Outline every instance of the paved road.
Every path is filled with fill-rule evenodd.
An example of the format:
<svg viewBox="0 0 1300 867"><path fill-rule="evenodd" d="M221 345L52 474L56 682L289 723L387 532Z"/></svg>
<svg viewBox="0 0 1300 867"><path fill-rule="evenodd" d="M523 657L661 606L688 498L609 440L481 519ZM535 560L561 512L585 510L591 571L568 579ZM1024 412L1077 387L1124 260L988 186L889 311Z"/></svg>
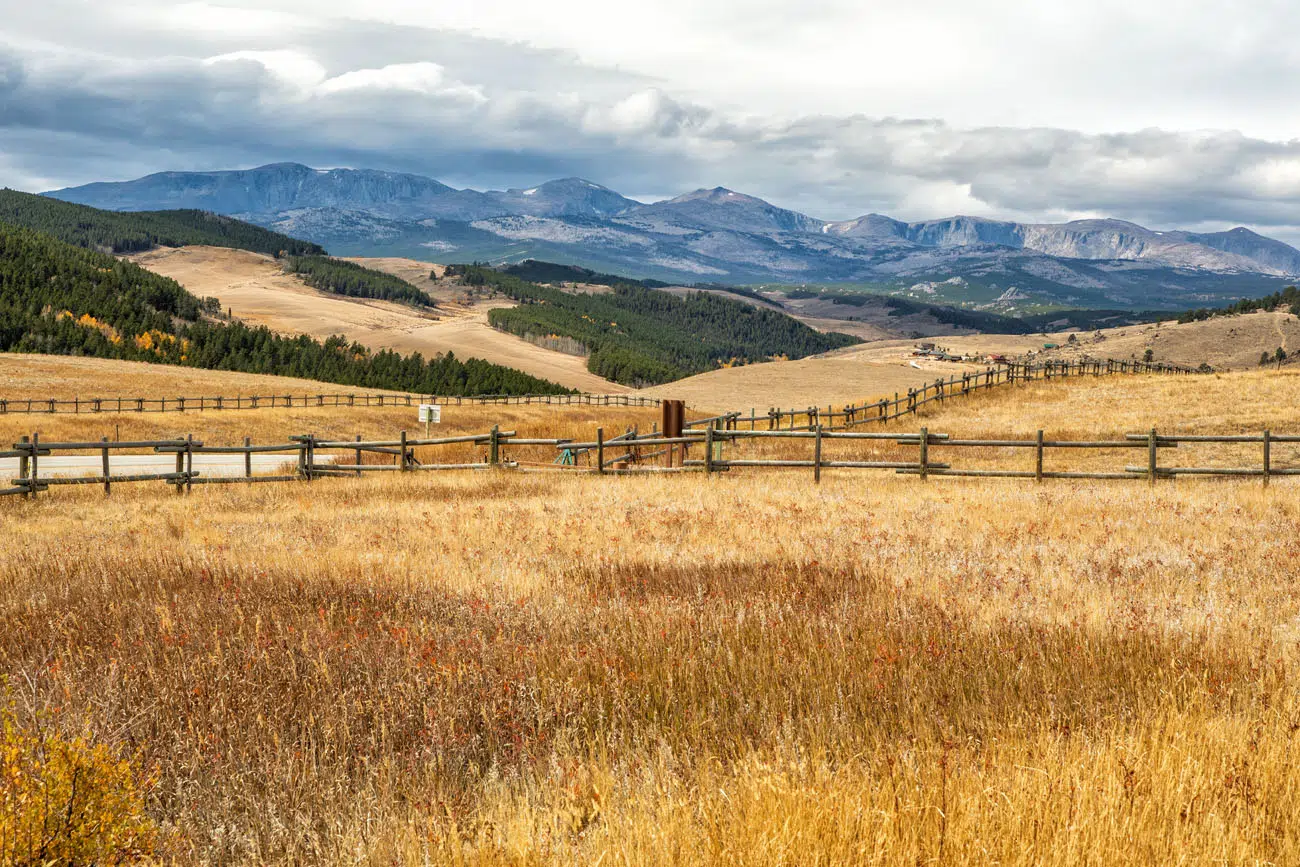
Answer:
<svg viewBox="0 0 1300 867"><path fill-rule="evenodd" d="M99 476L102 472L102 455L93 454L40 457L38 461L39 477ZM109 471L113 474L147 474L175 472L175 456L168 454L111 454ZM244 455L197 454L193 456L194 469L204 477L244 475ZM252 469L254 474L273 474L282 469L296 468L297 457L293 454L252 454ZM0 459L0 487L18 477L18 458Z"/></svg>

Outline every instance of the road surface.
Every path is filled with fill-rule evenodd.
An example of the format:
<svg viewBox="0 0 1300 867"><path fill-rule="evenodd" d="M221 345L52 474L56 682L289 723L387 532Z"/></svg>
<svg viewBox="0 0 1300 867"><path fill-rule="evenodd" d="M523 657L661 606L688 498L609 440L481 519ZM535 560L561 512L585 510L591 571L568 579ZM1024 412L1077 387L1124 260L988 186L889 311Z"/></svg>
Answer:
<svg viewBox="0 0 1300 867"><path fill-rule="evenodd" d="M81 455L49 456L38 458L38 473L41 478L51 477L100 476L102 472L102 455L97 453ZM169 473L175 471L175 457L171 454L110 454L110 473L114 475L131 475ZM245 456L240 454L194 454L193 459L194 470L202 477L224 477L243 476L245 469ZM292 452L281 454L255 454L251 456L253 474L277 474L280 470L295 471L297 463L297 454ZM0 487L18 478L18 458L0 459Z"/></svg>

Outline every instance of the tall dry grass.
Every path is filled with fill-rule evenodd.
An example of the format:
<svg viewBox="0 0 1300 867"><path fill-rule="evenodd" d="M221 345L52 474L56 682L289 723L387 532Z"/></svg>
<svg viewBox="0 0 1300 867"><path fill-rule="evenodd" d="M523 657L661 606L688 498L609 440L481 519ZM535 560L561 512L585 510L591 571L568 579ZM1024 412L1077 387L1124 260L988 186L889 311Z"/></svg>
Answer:
<svg viewBox="0 0 1300 867"><path fill-rule="evenodd" d="M922 427L960 439L1032 441L1040 428L1048 441L1124 440L1127 434L1145 434L1154 426L1161 435L1195 434L1260 435L1266 428L1275 434L1300 435L1300 372L1264 370L1199 376L1112 376L1071 378L1002 387L926 404L919 412L881 426L873 422L853 429L868 432L918 432ZM1261 444L1183 444L1177 449L1161 449L1160 466L1262 467ZM939 443L930 447L930 461L950 463L954 468L1034 470L1035 458L1033 448L948 448ZM1120 472L1127 466L1145 466L1147 456L1139 443L1135 449L1047 450L1046 470ZM822 452L827 460L917 461L918 449L889 442L827 441ZM724 457L811 460L813 445L806 440L742 440L724 447ZM1275 469L1300 468L1300 444L1274 443L1271 462Z"/></svg>
<svg viewBox="0 0 1300 867"><path fill-rule="evenodd" d="M180 862L381 864L1300 863L1300 794L1293 770L1300 728L1295 668L1300 630L1300 510L1292 483L1204 485L928 485L887 476L831 476L818 488L801 475L749 474L718 478L560 478L502 474L346 480L159 497L150 487L107 499L83 490L0 506L0 665L25 708L137 756L142 773L157 777L147 807Z"/></svg>
<svg viewBox="0 0 1300 867"><path fill-rule="evenodd" d="M417 407L311 408L241 410L175 413L69 414L22 414L0 415L0 450L22 437L36 433L45 441L96 441L105 436L112 440L130 441L182 438L189 434L209 445L239 445L247 435L259 444L286 443L290 435L313 434L322 439L352 440L357 434L366 439L396 440L403 429L412 440L425 436L425 425L418 421ZM440 424L430 426L430 437L488 433L494 424L504 431L515 430L520 436L581 440L591 440L600 426L609 438L635 427L647 433L660 419L659 408L524 405L444 406ZM466 449L420 450L421 459L450 461L466 457ZM540 460L545 450L530 449L522 455Z"/></svg>

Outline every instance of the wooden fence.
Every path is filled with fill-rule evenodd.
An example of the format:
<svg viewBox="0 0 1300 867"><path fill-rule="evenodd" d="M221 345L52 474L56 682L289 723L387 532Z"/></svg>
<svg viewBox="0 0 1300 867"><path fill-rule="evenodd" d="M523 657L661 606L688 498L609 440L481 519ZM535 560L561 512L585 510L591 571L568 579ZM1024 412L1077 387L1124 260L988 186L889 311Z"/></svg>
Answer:
<svg viewBox="0 0 1300 867"><path fill-rule="evenodd" d="M161 398L125 398L22 399L0 398L0 414L47 414L179 412L276 408L351 407L383 407L414 406L422 403L452 406L523 405L527 404L638 407L658 407L661 399L627 394L604 395L588 394L444 396L438 395L337 393L312 395L208 396Z"/></svg>
<svg viewBox="0 0 1300 867"><path fill-rule="evenodd" d="M691 429L721 424L728 429L812 431L820 424L824 430L841 430L871 423L885 423L915 413L923 406L936 401L941 402L955 397L972 395L982 390L1009 385L1074 377L1153 373L1187 375L1198 373L1195 369L1154 362L1085 359L1078 361L1051 361L1034 364L1018 362L938 379L923 386L874 402L845 406L837 411L833 406L783 410L771 407L764 415L752 408L748 414L737 412L690 421L684 427Z"/></svg>
<svg viewBox="0 0 1300 867"><path fill-rule="evenodd" d="M305 481L326 477L356 477L367 473L505 469L622 474L693 472L709 475L746 469L809 470L818 483L826 470L887 470L928 480L931 476L980 477L1044 480L1059 479L1157 480L1188 476L1260 477L1266 486L1271 478L1300 475L1300 466L1280 466L1272 460L1274 444L1300 444L1300 436L1264 432L1252 435L1161 435L1155 430L1111 440L1069 441L1048 439L1040 429L1032 438L968 439L923 428L916 432L829 431L820 425L811 431L725 429L718 424L677 437L631 431L606 439L601 428L590 442L524 437L495 427L486 433L427 439L409 438L404 430L391 441L327 440L308 435L288 437L286 443L209 446L193 438L132 442L44 442L32 434L0 454L0 459L17 459L18 473L1 495L33 495L59 485L102 485L106 494L120 483L160 481L184 493L195 485ZM1246 466L1173 466L1160 461L1161 452L1198 444L1259 445L1260 461ZM1144 458L1141 462L1105 470L1063 471L1045 469L1045 457L1050 451L1083 449L1115 451ZM727 457L726 448L736 451L746 442L807 440L807 457ZM861 460L827 457L826 447L843 442L890 444L905 453L886 459ZM414 450L443 446L483 448L482 459L435 463L418 461ZM157 472L113 473L110 456L132 452L139 462L142 449L168 463ZM50 457L89 454L91 462L71 469L99 469L91 475L69 476L39 472ZM934 458L965 449L987 450L980 456L996 466L962 467ZM240 457L221 468L237 470L234 475L205 475L194 460L207 455ZM507 456L506 450L531 449L561 458L531 464ZM254 456L284 457L272 473L254 474ZM1017 469L1000 464L1026 450L1034 456L1034 469ZM364 462L362 455L380 455L389 463Z"/></svg>

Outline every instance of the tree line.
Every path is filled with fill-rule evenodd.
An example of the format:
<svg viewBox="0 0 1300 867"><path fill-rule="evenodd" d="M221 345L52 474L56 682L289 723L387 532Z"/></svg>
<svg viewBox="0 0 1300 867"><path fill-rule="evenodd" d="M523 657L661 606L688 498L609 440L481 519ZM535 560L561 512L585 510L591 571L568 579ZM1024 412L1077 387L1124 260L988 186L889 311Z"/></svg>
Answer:
<svg viewBox="0 0 1300 867"><path fill-rule="evenodd" d="M435 306L433 300L424 292L413 285L395 276L350 262L322 255L286 257L284 264L287 271L300 275L308 285L324 291L351 297L363 297L402 302L425 307Z"/></svg>
<svg viewBox="0 0 1300 867"><path fill-rule="evenodd" d="M47 234L73 245L118 254L141 252L160 246L171 247L202 245L237 248L271 255L324 255L323 247L228 217L197 210L112 212L3 188L0 192L0 220Z"/></svg>
<svg viewBox="0 0 1300 867"><path fill-rule="evenodd" d="M578 341L588 349L588 370L608 379L635 386L668 382L725 365L752 363L777 357L800 358L859 342L844 334L823 334L784 314L700 291L679 296L633 284L619 284L602 293L574 293L538 285L484 266L464 265L454 269L468 286L487 286L519 302L516 308L490 310L489 321L496 328L525 337L565 336Z"/></svg>
<svg viewBox="0 0 1300 867"><path fill-rule="evenodd" d="M462 361L450 353L426 359L418 353L404 356L389 350L375 352L336 335L322 342L308 336L284 337L265 328L218 320L219 305L216 299L199 299L177 283L109 255L69 244L49 235L0 221L0 351L88 356L307 378L349 386L445 395L563 393L568 389L510 368L475 359Z"/></svg>
<svg viewBox="0 0 1300 867"><path fill-rule="evenodd" d="M1295 286L1288 286L1278 292L1256 299L1241 299L1233 304L1218 308L1201 308L1184 312L1177 320L1181 323L1187 323L1207 320L1215 317L1237 315L1261 311L1274 311L1287 306L1291 311L1300 315L1300 290Z"/></svg>

